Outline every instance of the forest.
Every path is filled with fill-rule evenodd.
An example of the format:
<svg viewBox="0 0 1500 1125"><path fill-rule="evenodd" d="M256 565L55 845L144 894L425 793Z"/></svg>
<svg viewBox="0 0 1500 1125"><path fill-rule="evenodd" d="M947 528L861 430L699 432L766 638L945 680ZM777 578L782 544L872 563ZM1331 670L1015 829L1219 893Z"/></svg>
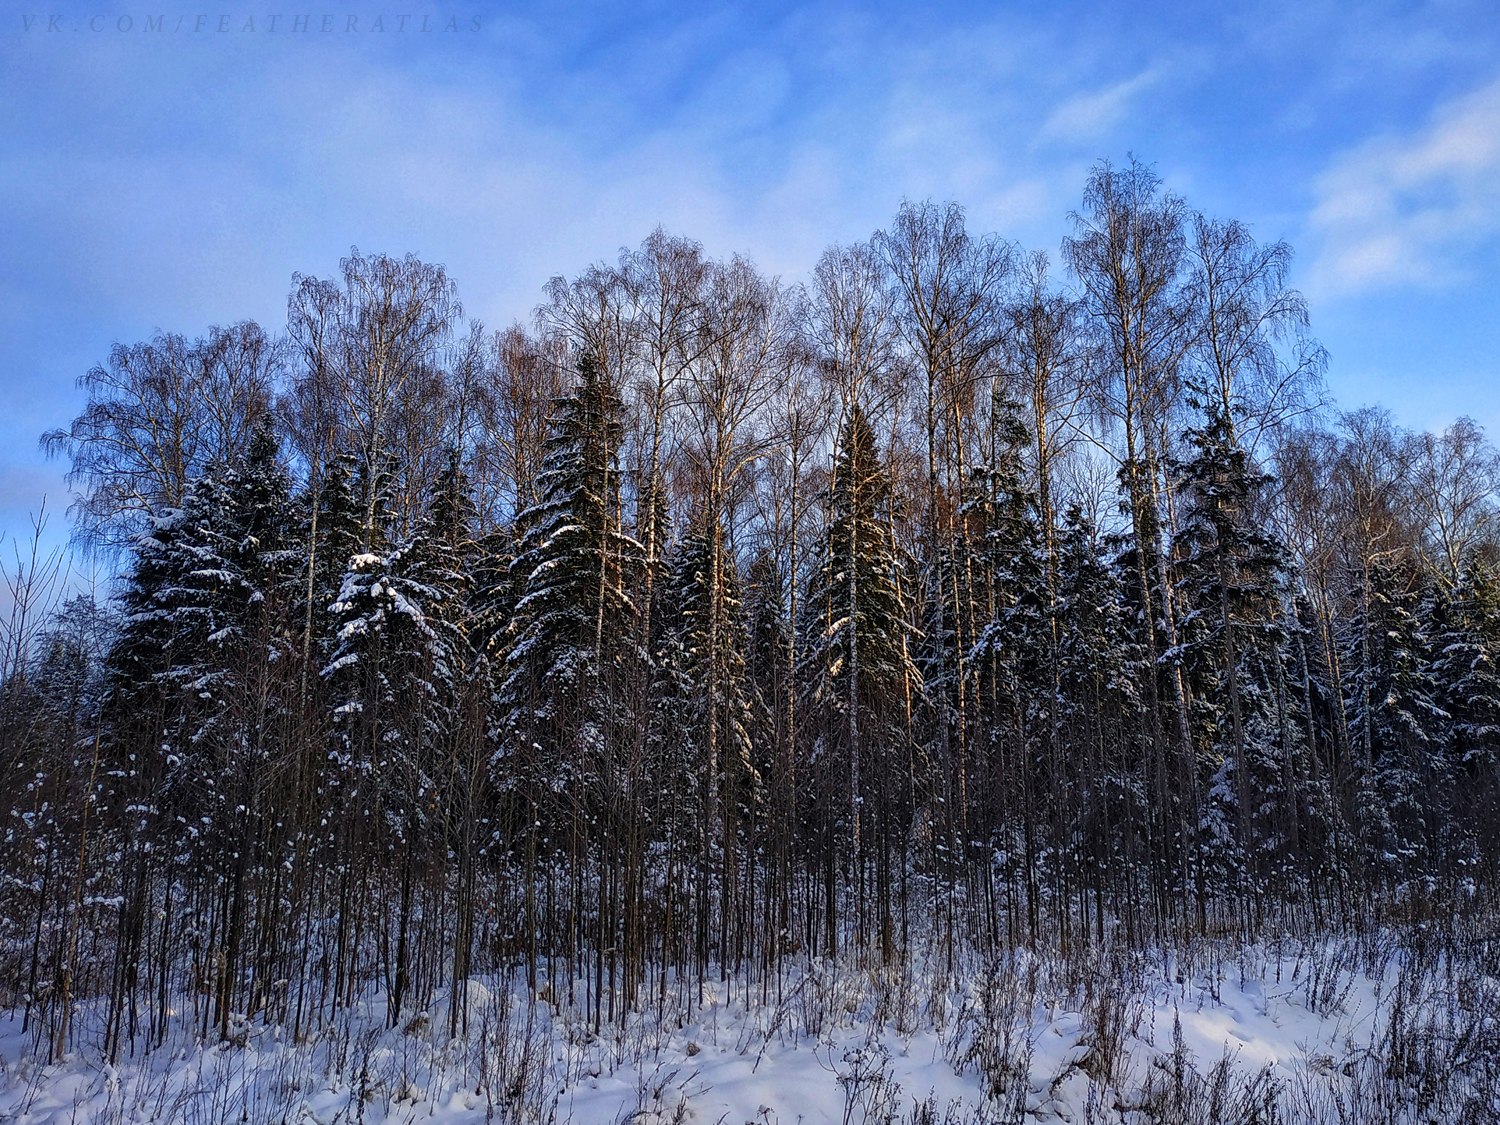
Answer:
<svg viewBox="0 0 1500 1125"><path fill-rule="evenodd" d="M443 265L352 250L332 277L293 276L285 325L235 324L119 345L81 379L83 410L41 442L70 468L74 552L118 577L85 588L63 554L13 545L0 667L0 1008L17 1013L39 1059L56 1060L88 1040L109 1061L149 1052L179 1032L226 1043L261 1025L304 1040L373 995L387 1027L400 1029L443 994L449 1034L468 1028L465 981L505 971L600 1035L651 1009L692 1011L705 993L764 1000L795 965L901 966L916 949L949 976L988 951L1045 950L1065 958L1287 932L1335 934L1493 918L1500 874L1500 460L1478 423L1461 417L1439 433L1407 431L1379 406L1338 409L1285 242L1260 242L1242 222L1202 214L1136 161L1092 169L1056 258L971 229L961 205L909 201L865 243L830 246L796 285L660 229L610 262L551 279L530 319L498 331L469 318Z"/></svg>

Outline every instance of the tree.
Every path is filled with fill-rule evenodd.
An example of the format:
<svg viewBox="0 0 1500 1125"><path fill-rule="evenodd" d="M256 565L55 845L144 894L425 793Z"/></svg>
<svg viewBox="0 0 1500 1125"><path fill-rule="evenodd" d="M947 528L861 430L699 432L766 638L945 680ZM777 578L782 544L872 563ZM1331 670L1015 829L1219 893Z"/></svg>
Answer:
<svg viewBox="0 0 1500 1125"><path fill-rule="evenodd" d="M1179 469L1186 512L1175 547L1174 576L1185 612L1181 634L1185 666L1194 683L1195 724L1202 742L1198 755L1216 772L1214 777L1198 779L1213 793L1223 792L1223 765L1231 765L1239 863L1252 881L1258 873L1253 794L1276 790L1283 778L1278 748L1254 737L1277 729L1273 708L1283 635L1280 624L1285 550L1261 529L1262 495L1270 479L1254 469L1245 450L1237 445L1233 423L1216 401L1204 426L1186 434L1196 454Z"/></svg>
<svg viewBox="0 0 1500 1125"><path fill-rule="evenodd" d="M1356 766L1353 820L1361 835L1365 861L1373 879L1398 880L1436 854L1438 820L1448 812L1438 801L1423 798L1449 793L1445 775L1447 763L1441 750L1446 722L1433 672L1427 578L1409 566L1376 560L1354 578L1356 600L1345 631L1342 660L1351 670L1345 700L1353 740L1364 752Z"/></svg>
<svg viewBox="0 0 1500 1125"><path fill-rule="evenodd" d="M621 705L620 685L627 681L639 654L633 589L643 553L639 543L622 529L617 453L622 433L620 395L588 353L578 363L578 384L572 394L558 401L540 485L541 502L521 515L522 534L512 570L517 597L512 637L496 698L501 736L491 765L501 786L513 786L532 811L528 831L567 834L575 866L620 840L621 750L637 743ZM603 940L596 945L595 1022L602 1019ZM600 907L594 915L602 930L618 903L611 898L611 911ZM582 883L573 882L574 910L582 912Z"/></svg>
<svg viewBox="0 0 1500 1125"><path fill-rule="evenodd" d="M1181 361L1195 338L1193 301L1182 285L1186 205L1178 196L1162 191L1160 178L1147 166L1133 159L1128 167L1117 170L1106 162L1093 168L1085 189L1082 212L1073 214L1074 236L1064 241L1064 257L1083 288L1083 308L1095 335L1098 358L1091 391L1096 411L1123 431L1120 471L1134 542L1135 591L1144 624L1146 705L1153 743L1155 806L1166 813L1170 783L1192 773L1192 752L1188 698L1180 666L1167 656L1177 648L1176 617L1168 576L1162 505L1165 495L1162 460L1163 448L1180 386ZM1165 878L1166 840L1186 835L1184 824L1159 832L1161 878ZM1176 753L1169 769L1168 738L1175 743Z"/></svg>
<svg viewBox="0 0 1500 1125"><path fill-rule="evenodd" d="M893 749L905 740L895 703L921 688L921 676L906 651L907 622L899 567L885 512L892 496L869 423L857 403L851 409L841 434L829 498L830 523L809 581L801 630L805 638L799 673L809 709L820 716L817 757L827 790L828 871L831 891L835 861L834 832L845 836L848 875L855 882L856 918L861 941L865 936L865 884L869 859L875 859L875 892L882 948L888 957L892 951L889 850L901 819L895 808ZM835 948L835 904L831 896L826 903L830 952ZM873 821L866 830L863 820L867 806Z"/></svg>
<svg viewBox="0 0 1500 1125"><path fill-rule="evenodd" d="M1475 547L1495 545L1496 494L1500 487L1500 455L1485 437L1483 429L1470 418L1461 417L1439 435L1424 432L1410 436L1406 456L1411 490L1424 548L1450 584L1458 581L1463 567Z"/></svg>
<svg viewBox="0 0 1500 1125"><path fill-rule="evenodd" d="M524 968L535 997L584 1016L596 1045L705 1002L788 1005L846 958L902 989L904 958L948 954L947 980L1025 945L1056 945L1069 962L1208 936L1439 918L1482 922L1500 879L1500 621L1494 452L1473 422L1413 435L1378 408L1325 416L1316 409L1323 358L1289 278L1290 249L1192 211L1136 161L1093 169L1064 251L1068 286L948 205L905 203L886 232L824 252L802 288L658 230L611 262L553 279L533 330L465 324L446 271L418 260L351 254L332 279L294 278L284 345L245 325L117 349L57 450L73 456L86 536L130 549L112 610L62 595L69 580L40 548L1 576L14 604L0 622L0 989L26 1006L22 1031L58 1053L98 1039L106 1056L283 1027L303 1044L345 1026L344 1005L383 995L387 1021L414 1033L444 988L449 1036L472 1035L469 981ZM516 1108L514 1074L485 1081L501 1112ZM74 1012L99 1013L102 1035L69 1033Z"/></svg>
<svg viewBox="0 0 1500 1125"><path fill-rule="evenodd" d="M413 879L429 833L440 823L439 786L451 800L457 779L453 740L466 685L469 651L465 634L466 558L474 510L454 453L427 516L411 538L398 546L352 554L331 612L335 615L337 645L323 674L329 682L336 721L333 781L350 818L345 830L365 837L399 864L401 890L388 1016L393 1027L399 1018L409 984L408 933L413 906Z"/></svg>
<svg viewBox="0 0 1500 1125"><path fill-rule="evenodd" d="M633 332L631 338L641 373L636 385L644 431L639 438L636 529L646 553L644 614L652 613L652 588L667 530L660 522L666 509L663 464L669 437L666 424L683 379L713 340L713 333L702 330L704 287L712 271L699 242L670 235L658 226L635 252L621 253L620 272L632 304Z"/></svg>
<svg viewBox="0 0 1500 1125"><path fill-rule="evenodd" d="M1309 408L1309 391L1315 391L1326 362L1326 352L1306 334L1308 319L1305 298L1286 284L1292 257L1291 247L1283 241L1259 246L1244 223L1211 219L1195 213L1187 246L1189 300L1200 322L1190 350L1196 371L1188 379L1209 417L1227 419L1229 442L1255 452L1261 437Z"/></svg>
<svg viewBox="0 0 1500 1125"><path fill-rule="evenodd" d="M961 660L974 641L974 613L949 623L943 605L968 605L974 591L958 580L968 572L957 563L968 555L968 527L958 517L971 458L965 421L983 371L1000 343L1003 302L1013 266L1013 247L996 236L970 236L962 206L905 203L888 231L877 234L875 242L885 260L894 291L896 323L920 391L926 462L924 530L926 568L940 568L945 547L950 566L933 621L940 635L952 630L957 663L950 671L954 692L935 691L940 756L954 776L960 822L966 802L967 674Z"/></svg>
<svg viewBox="0 0 1500 1125"><path fill-rule="evenodd" d="M507 673L501 693L508 709L527 708L529 700L544 699L543 726L564 718L561 708L597 709L598 678L610 644L623 635L635 612L626 580L639 559L640 547L619 525L619 472L615 460L621 433L619 396L587 354L578 364L579 383L573 394L559 400L540 484L541 502L520 515L523 531L513 571L520 578L516 636L506 657ZM531 718L514 720L532 726Z"/></svg>
<svg viewBox="0 0 1500 1125"><path fill-rule="evenodd" d="M267 784L285 741L286 685L280 672L294 643L288 615L296 552L291 540L289 484L279 465L277 444L266 426L255 431L242 469L217 467L188 485L182 508L168 510L139 542L133 572L122 596L124 623L109 657L103 723L114 735L107 747L112 772L130 815L125 823L132 848L128 866L134 876L128 907L138 914L153 847L200 864L217 877L224 921L214 987L214 1017L222 1037L238 993L249 881L269 836ZM138 754L141 743L121 734L153 739L151 754Z"/></svg>
<svg viewBox="0 0 1500 1125"><path fill-rule="evenodd" d="M106 364L93 367L79 379L79 387L88 393L88 402L66 431L59 429L44 433L40 443L49 456L65 455L70 459L69 484L83 486L74 511L84 544L111 552L129 546L158 511L183 506L189 484L214 466L233 466L247 451L256 424L267 415L281 368L281 349L255 322L245 321L226 328L211 328L207 337L192 341L172 333L160 333L147 343L114 345Z"/></svg>
<svg viewBox="0 0 1500 1125"><path fill-rule="evenodd" d="M1053 569L1053 530L1058 520L1052 495L1054 463L1075 438L1073 421L1083 406L1084 358L1079 302L1049 287L1047 256L1039 251L1025 258L1021 265L1021 293L1007 308L1008 329L1004 343L1006 366L1029 408L1028 423L1033 444L1032 469L1042 531L1048 547L1048 567ZM995 464L998 455L992 450L988 459Z"/></svg>
<svg viewBox="0 0 1500 1125"><path fill-rule="evenodd" d="M1036 811L1038 793L1050 788L1059 814L1065 785L1058 725L1060 700L1056 682L1057 656L1052 626L1053 602L1045 540L1038 523L1039 496L1025 484L1020 456L1032 440L1015 402L1001 398L995 405L993 464L976 472L976 497L970 506L984 517L983 564L993 610L970 656L997 788L1006 785L1014 792L1022 826L1021 852L1026 889L1028 929L1033 941L1038 938L1040 889L1037 856L1044 846ZM1010 854L1011 810L1003 800L989 851ZM1053 844L1063 844L1059 825L1054 824Z"/></svg>
<svg viewBox="0 0 1500 1125"><path fill-rule="evenodd" d="M1077 813L1069 831L1083 839L1081 882L1093 888L1096 932L1104 933L1106 898L1113 894L1115 913L1124 918L1128 937L1137 936L1140 862L1146 841L1148 782L1144 769L1149 738L1142 729L1144 698L1139 674L1140 646L1129 627L1122 575L1101 556L1098 533L1076 506L1065 514L1059 540L1057 680L1060 702L1059 716L1078 793Z"/></svg>
<svg viewBox="0 0 1500 1125"><path fill-rule="evenodd" d="M1448 768L1456 784L1454 799L1456 822L1450 829L1453 839L1447 854L1451 864L1460 868L1482 862L1492 870L1500 855L1495 819L1500 799L1500 577L1491 563L1475 557L1465 567L1451 597L1442 599L1433 672L1441 706L1452 723Z"/></svg>
<svg viewBox="0 0 1500 1125"><path fill-rule="evenodd" d="M445 344L462 313L455 286L442 266L425 263L414 257L362 256L356 248L341 262L337 281L296 276L289 306L291 334L303 353L304 366L292 385L294 431L313 480L320 479L323 459L342 449L353 453L367 479L394 471L388 499L397 505L397 532L409 532L420 515L419 498L452 434L435 420L444 417L447 382L438 362L438 349ZM361 520L363 546L370 551L382 518L371 490ZM392 466L390 455L400 451L400 462Z"/></svg>
<svg viewBox="0 0 1500 1125"><path fill-rule="evenodd" d="M707 896L711 854L717 842L720 859L720 917L718 959L724 973L742 956L748 935L745 917L732 917L740 879L739 843L749 834L763 798L763 779L755 763L754 731L765 726L746 668L745 647L748 636L740 602L737 566L725 551L719 524L700 525L679 543L670 576L669 603L672 607L672 674L684 676L690 687L672 724L691 748L688 758L689 776L698 778L700 893L699 932L700 964L706 962L708 927Z"/></svg>

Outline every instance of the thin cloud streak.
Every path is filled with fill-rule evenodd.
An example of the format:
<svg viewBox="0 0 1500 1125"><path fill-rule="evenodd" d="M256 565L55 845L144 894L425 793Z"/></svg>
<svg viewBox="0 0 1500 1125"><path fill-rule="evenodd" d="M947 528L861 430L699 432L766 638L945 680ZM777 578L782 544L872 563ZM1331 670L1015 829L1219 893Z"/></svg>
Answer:
<svg viewBox="0 0 1500 1125"><path fill-rule="evenodd" d="M1071 141L1094 140L1104 136L1125 119L1138 95L1155 85L1161 77L1161 72L1153 67L1127 80L1096 91L1076 95L1063 102L1050 114L1043 131L1053 136Z"/></svg>
<svg viewBox="0 0 1500 1125"><path fill-rule="evenodd" d="M1475 259L1500 235L1500 82L1499 78L1480 89L1440 106L1425 127L1408 136L1377 138L1338 156L1317 180L1318 199L1309 224L1322 242L1313 272L1316 291L1332 295L1347 295L1387 286L1446 286L1472 276Z"/></svg>

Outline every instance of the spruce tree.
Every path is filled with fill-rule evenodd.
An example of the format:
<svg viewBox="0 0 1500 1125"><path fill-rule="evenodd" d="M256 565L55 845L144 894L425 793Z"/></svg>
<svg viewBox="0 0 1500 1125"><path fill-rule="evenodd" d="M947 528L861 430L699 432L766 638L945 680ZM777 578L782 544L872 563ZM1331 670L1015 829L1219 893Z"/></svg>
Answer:
<svg viewBox="0 0 1500 1125"><path fill-rule="evenodd" d="M542 756L522 768L548 789L565 791L584 784L586 764L597 755L607 712L607 672L633 622L635 607L629 592L643 553L639 544L621 529L617 453L622 434L621 399L593 358L585 354L578 364L578 383L573 393L557 401L538 491L542 500L519 516L521 535L512 571L516 596L512 637L496 702L502 716L501 758Z"/></svg>
<svg viewBox="0 0 1500 1125"><path fill-rule="evenodd" d="M360 484L354 455L344 452L334 456L326 466L316 493L302 498L305 514L300 535L304 543L310 543L316 526L316 540L304 578L306 585L300 606L308 666L313 674L326 665L337 645L335 620L329 608L337 600L350 557L360 552L363 506L358 495Z"/></svg>
<svg viewBox="0 0 1500 1125"><path fill-rule="evenodd" d="M556 401L544 467L536 486L541 500L518 518L522 533L511 572L516 604L504 670L493 704L500 717L490 765L497 785L510 790L526 813L520 845L533 857L547 841L567 845L577 874L590 862L599 863L600 892L586 903L581 880L571 883L575 918L592 914L594 1023L601 1023L605 949L615 950L625 888L612 875L623 849L632 868L643 837L629 795L632 760L641 739L627 698L643 656L636 633L636 608L632 595L643 556L642 546L622 529L618 450L623 431L620 396L594 357L584 354L573 393Z"/></svg>
<svg viewBox="0 0 1500 1125"><path fill-rule="evenodd" d="M889 479L879 458L874 433L861 407L853 406L840 437L828 499L829 525L809 580L801 631L804 635L799 671L807 710L820 721L813 756L826 788L821 795L828 893L828 940L835 942L833 884L840 837L855 887L857 924L863 925L868 859L876 860L875 885L883 945L890 948L889 849L904 818L894 807L899 795L900 748L907 742L901 720L905 701L922 689L921 675L907 653L908 622L888 516L892 496Z"/></svg>
<svg viewBox="0 0 1500 1125"><path fill-rule="evenodd" d="M139 911L149 854L163 844L167 854L217 875L222 945L214 954L213 1014L223 1035L242 983L239 965L251 879L271 862L283 830L272 797L273 759L287 743L284 670L292 636L287 615L297 553L291 541L289 488L268 426L259 427L240 468L217 466L188 486L182 507L161 515L138 544L131 579L122 595L125 622L110 655L106 716L110 730L137 736L112 750L131 815L126 835L140 846L131 852L128 908ZM126 750L144 733L157 751L143 758Z"/></svg>
<svg viewBox="0 0 1500 1125"><path fill-rule="evenodd" d="M989 584L992 614L974 647L971 659L987 744L991 754L989 788L1005 794L988 818L997 830L987 843L992 854L1016 857L1026 890L1028 930L1034 940L1040 923L1040 854L1045 851L1056 861L1064 856L1063 828L1056 818L1050 825L1037 815L1039 793L1050 792L1054 799L1049 808L1060 815L1068 803L1068 781L1062 762L1055 640L1037 498L1025 481L1020 456L1031 440L1014 401L996 395L992 463L976 475L977 497L970 508L983 515L985 530L982 566ZM1050 842L1042 833L1051 829Z"/></svg>
<svg viewBox="0 0 1500 1125"><path fill-rule="evenodd" d="M395 865L401 887L394 950L395 973L387 1017L394 1023L400 1016L409 984L408 941L417 858L440 825L456 785L470 793L470 762L458 765L453 744L469 661L464 626L472 504L455 454L442 477L429 509L407 542L378 552L366 551L350 556L338 598L330 607L337 620L337 646L325 671L335 703L336 773L344 801L360 811L348 831L366 838Z"/></svg>
<svg viewBox="0 0 1500 1125"><path fill-rule="evenodd" d="M1430 578L1411 564L1378 559L1356 578L1352 613L1344 624L1341 661L1349 669L1346 707L1352 744L1356 749L1354 811L1366 862L1373 877L1394 880L1405 877L1426 858L1435 839L1438 822L1448 811L1431 799L1447 792L1444 775L1448 764L1441 750L1446 720L1432 666Z"/></svg>
<svg viewBox="0 0 1500 1125"><path fill-rule="evenodd" d="M790 623L787 619L782 576L771 552L763 551L756 556L750 567L745 615L748 638L745 660L749 689L753 699L754 736L751 740L756 749L755 769L768 781L778 777L782 796L788 796L792 768L786 718L787 705L792 686Z"/></svg>
<svg viewBox="0 0 1500 1125"><path fill-rule="evenodd" d="M1076 819L1068 826L1083 848L1080 857L1084 881L1093 893L1096 926L1102 935L1109 897L1131 936L1135 933L1136 915L1131 907L1145 855L1148 793L1145 766L1150 741L1144 730L1145 708L1138 673L1141 649L1129 626L1124 585L1129 576L1100 555L1097 531L1075 504L1065 513L1058 550L1057 671L1061 728L1069 748L1068 765L1077 785Z"/></svg>
<svg viewBox="0 0 1500 1125"><path fill-rule="evenodd" d="M229 854L233 842L222 838L237 823L226 785L231 768L229 714L238 690L229 650L241 640L251 590L239 565L241 530L233 519L232 470L222 470L192 481L180 508L161 513L137 544L132 572L120 597L123 625L109 656L106 727L120 734L145 735L156 749L149 759L130 761L139 737L121 739L115 769L139 777L142 790L152 796L141 811L156 815L178 839L179 850L211 863ZM139 728L146 721L155 728L148 733Z"/></svg>
<svg viewBox="0 0 1500 1125"><path fill-rule="evenodd" d="M1453 819L1446 827L1449 840L1444 852L1459 878L1474 878L1481 863L1492 876L1500 856L1500 834L1495 827L1500 816L1500 577L1493 563L1477 556L1469 558L1452 593L1443 598L1433 675L1444 711L1450 719L1447 772L1453 786Z"/></svg>
<svg viewBox="0 0 1500 1125"><path fill-rule="evenodd" d="M1186 435L1196 454L1178 467L1185 511L1182 528L1174 544L1173 576L1181 606L1179 657L1192 687L1193 729L1198 739L1195 788L1204 794L1203 847L1219 869L1220 878L1250 886L1269 860L1258 851L1272 846L1273 826L1257 814L1291 797L1282 793L1285 771L1281 768L1274 682L1280 657L1283 550L1260 526L1260 495L1271 479L1255 469L1237 442L1229 418L1217 413Z"/></svg>
<svg viewBox="0 0 1500 1125"><path fill-rule="evenodd" d="M758 799L761 780L755 761L751 732L764 724L746 667L745 646L748 637L739 592L739 578L733 555L724 548L720 528L697 528L679 543L674 554L668 589L673 612L671 626L678 636L683 671L697 687L686 714L679 715L678 728L701 747L707 747L709 725L718 727L718 762L705 760L696 772L720 790L723 815L743 818L750 815ZM720 616L722 633L715 652L710 639L712 546L709 537L715 533L721 537ZM704 687L711 682L718 684L715 698L706 698ZM708 661L718 660L717 674L710 679Z"/></svg>

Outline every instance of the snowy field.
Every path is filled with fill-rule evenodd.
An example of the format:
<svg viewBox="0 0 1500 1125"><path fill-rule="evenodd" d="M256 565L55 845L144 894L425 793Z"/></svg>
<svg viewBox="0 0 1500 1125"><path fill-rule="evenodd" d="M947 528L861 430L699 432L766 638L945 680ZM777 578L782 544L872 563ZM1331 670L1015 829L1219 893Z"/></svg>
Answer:
<svg viewBox="0 0 1500 1125"><path fill-rule="evenodd" d="M896 1122L1229 1122L1492 1121L1500 1119L1500 983L1470 966L1387 939L1245 947L1199 945L1183 953L1054 958L1018 952L998 962L964 961L951 978L936 969L897 971L817 963L771 978L678 986L646 1011L594 1034L589 1019L546 984L531 1004L517 982L496 978L468 982L468 1030L452 1035L446 998L387 1029L383 995L340 1013L322 1035L293 1045L279 1028L241 1021L228 1042L192 1040L180 1031L159 1048L108 1064L87 1040L55 1065L40 1065L19 1011L0 1016L0 1121L38 1125L57 1122L286 1122L292 1125L404 1122L706 1123L710 1125ZM98 1013L82 1007L80 1030Z"/></svg>

